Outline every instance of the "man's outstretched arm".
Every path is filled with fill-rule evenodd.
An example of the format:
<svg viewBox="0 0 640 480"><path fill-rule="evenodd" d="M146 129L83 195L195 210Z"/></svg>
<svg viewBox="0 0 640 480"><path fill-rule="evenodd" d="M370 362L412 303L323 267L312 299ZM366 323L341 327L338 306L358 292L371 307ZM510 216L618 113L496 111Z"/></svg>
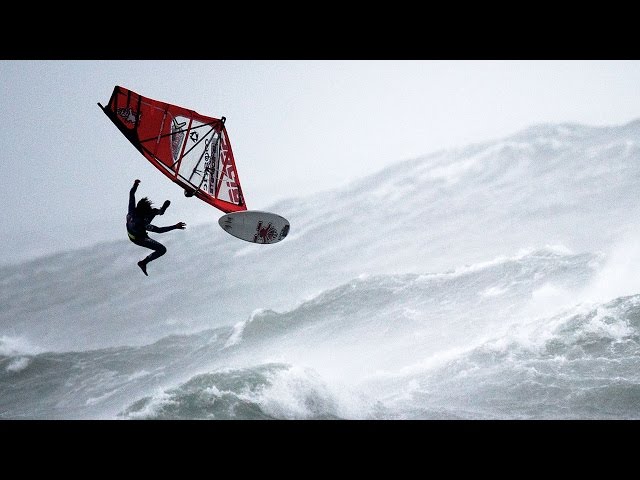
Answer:
<svg viewBox="0 0 640 480"><path fill-rule="evenodd" d="M170 226L163 227L159 227L152 225L151 224L147 226L147 230L150 231L157 233L163 233L176 229L185 229L186 225L184 222L178 222L177 224Z"/></svg>

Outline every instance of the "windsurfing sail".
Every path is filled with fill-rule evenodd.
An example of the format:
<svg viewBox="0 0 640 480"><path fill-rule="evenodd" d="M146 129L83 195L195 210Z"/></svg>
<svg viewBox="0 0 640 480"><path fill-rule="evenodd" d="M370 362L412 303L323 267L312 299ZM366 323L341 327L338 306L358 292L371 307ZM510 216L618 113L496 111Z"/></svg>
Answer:
<svg viewBox="0 0 640 480"><path fill-rule="evenodd" d="M228 134L225 125L225 117L218 118L202 115L192 110L146 97L120 86L115 86L107 106L97 103L107 116L146 159L171 180L184 189L187 196L193 195L226 213L242 211L247 210Z"/></svg>

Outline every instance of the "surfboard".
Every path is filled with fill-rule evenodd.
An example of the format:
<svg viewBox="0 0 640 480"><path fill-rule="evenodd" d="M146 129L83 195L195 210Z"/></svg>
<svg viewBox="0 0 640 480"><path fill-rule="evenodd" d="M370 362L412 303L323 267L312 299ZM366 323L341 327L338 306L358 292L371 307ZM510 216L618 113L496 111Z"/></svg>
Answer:
<svg viewBox="0 0 640 480"><path fill-rule="evenodd" d="M271 244L276 243L284 239L287 235L289 231L290 225L289 221L282 216L269 212L253 210L242 211L229 213L219 218L218 223L226 232L235 237L252 243L265 244Z"/></svg>

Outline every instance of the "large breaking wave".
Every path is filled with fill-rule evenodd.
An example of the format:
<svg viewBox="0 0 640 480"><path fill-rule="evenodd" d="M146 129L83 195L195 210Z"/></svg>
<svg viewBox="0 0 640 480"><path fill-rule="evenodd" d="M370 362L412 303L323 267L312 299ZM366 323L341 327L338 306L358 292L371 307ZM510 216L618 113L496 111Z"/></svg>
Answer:
<svg viewBox="0 0 640 480"><path fill-rule="evenodd" d="M248 318L234 326L214 328L187 335L172 335L150 345L73 352L39 352L37 348L3 337L0 344L0 416L6 418L228 419L565 418L639 418L640 378L640 295L623 296L600 304L589 300L587 292L607 265L601 256L569 253L554 247L440 273L364 276L323 292L288 311L257 310Z"/></svg>

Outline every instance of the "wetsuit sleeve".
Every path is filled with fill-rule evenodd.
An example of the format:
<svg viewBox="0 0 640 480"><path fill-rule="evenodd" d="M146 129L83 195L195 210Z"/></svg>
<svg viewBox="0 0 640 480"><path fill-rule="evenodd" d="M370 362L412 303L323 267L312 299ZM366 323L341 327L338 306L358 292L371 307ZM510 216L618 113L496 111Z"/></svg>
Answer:
<svg viewBox="0 0 640 480"><path fill-rule="evenodd" d="M145 228L149 231L151 231L157 233L164 233L172 230L175 229L175 226L159 227L158 227L154 225L150 224Z"/></svg>
<svg viewBox="0 0 640 480"><path fill-rule="evenodd" d="M130 191L129 198L128 212L129 214L133 214L135 210L135 193L137 189L137 185L134 184Z"/></svg>

